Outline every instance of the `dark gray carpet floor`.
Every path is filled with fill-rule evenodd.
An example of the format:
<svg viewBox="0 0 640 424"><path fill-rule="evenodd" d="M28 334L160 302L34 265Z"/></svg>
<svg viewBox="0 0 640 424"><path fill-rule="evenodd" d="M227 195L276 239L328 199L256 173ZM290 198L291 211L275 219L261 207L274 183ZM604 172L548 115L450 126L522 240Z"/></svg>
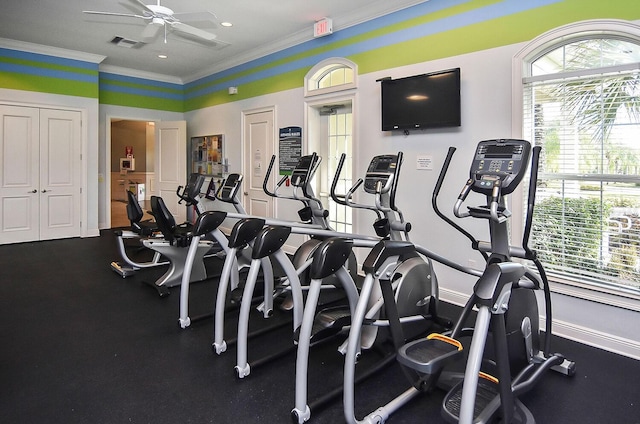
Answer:
<svg viewBox="0 0 640 424"><path fill-rule="evenodd" d="M159 298L155 292L141 283L144 279L154 281L164 270L149 270L123 280L109 268L110 261L118 258L114 237L110 231L104 231L101 237L6 245L0 247L0 423L279 423L290 422L290 411L294 403L294 353L255 371L243 381L234 378L235 348L220 357L211 352L212 321L201 321L184 331L177 324L179 295L176 288L168 298ZM554 351L560 351L577 362L577 374L571 379L552 372L523 399L540 423L640 423L640 362L556 337ZM406 388L402 374L395 365L359 387L356 401L359 418ZM335 351L335 344L330 343L313 352L311 359L310 397L318 396L340 381L341 357ZM413 402L389 419L389 423L441 423L440 404L443 394L436 391ZM216 283L212 282L193 284L191 300L191 316L212 311ZM268 337L253 340L248 350L253 358L290 344L290 327L285 327ZM313 413L311 423L344 423L341 401ZM208 267L212 273L220 267L221 261L209 260ZM457 309L443 304L445 314L456 313ZM262 325L262 318L256 316L251 327Z"/></svg>

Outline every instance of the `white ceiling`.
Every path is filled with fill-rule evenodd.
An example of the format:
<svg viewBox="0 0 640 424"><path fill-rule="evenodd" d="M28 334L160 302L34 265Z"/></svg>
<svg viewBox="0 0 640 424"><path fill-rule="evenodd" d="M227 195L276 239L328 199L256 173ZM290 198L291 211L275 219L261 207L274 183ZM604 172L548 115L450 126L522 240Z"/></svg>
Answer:
<svg viewBox="0 0 640 424"><path fill-rule="evenodd" d="M14 46L12 40L88 53L105 57L101 64L104 70L111 67L132 69L160 75L183 82L187 82L312 39L314 22L324 17L332 18L335 31L420 3L425 0L178 0L161 0L160 4L173 10L176 14L183 13L203 12L201 16L212 16L205 12L213 12L220 22L227 21L233 24L231 28L212 27L211 23L183 20L183 22L216 34L218 39L231 44L226 47L206 45L170 33L165 44L162 34L154 41L139 48L120 47L109 42L116 36L138 41L147 21L135 18L84 14L82 10L94 10L121 13L132 13L131 7L135 0L2 0L0 19L0 46ZM157 58L160 51L169 54L167 59ZM156 4L156 0L142 0L146 4Z"/></svg>

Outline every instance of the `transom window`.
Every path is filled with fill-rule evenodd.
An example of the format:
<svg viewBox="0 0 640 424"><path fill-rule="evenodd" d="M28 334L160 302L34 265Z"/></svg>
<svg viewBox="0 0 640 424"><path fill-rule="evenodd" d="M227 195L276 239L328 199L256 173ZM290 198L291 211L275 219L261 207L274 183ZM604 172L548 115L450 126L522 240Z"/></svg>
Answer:
<svg viewBox="0 0 640 424"><path fill-rule="evenodd" d="M310 71L305 79L305 97L329 93L344 91L356 87L356 77L355 64L343 58L330 58L319 63Z"/></svg>
<svg viewBox="0 0 640 424"><path fill-rule="evenodd" d="M572 281L640 293L640 43L617 36L575 39L550 48L530 62L523 89L523 137L542 147L532 240L532 244L551 275L558 280Z"/></svg>

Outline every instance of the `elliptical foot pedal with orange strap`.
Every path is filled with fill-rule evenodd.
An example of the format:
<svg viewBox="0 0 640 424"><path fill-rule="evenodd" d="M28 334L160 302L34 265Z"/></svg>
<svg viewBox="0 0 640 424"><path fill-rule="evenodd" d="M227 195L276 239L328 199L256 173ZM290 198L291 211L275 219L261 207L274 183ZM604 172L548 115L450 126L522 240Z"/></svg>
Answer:
<svg viewBox="0 0 640 424"><path fill-rule="evenodd" d="M482 424L494 421L495 415L498 411L500 407L499 386L498 379L484 372L480 372L478 382L474 407L473 424ZM458 424L462 401L462 392L464 381L460 381L453 389L448 392L443 401L442 408L442 416L449 422ZM518 399L514 399L514 414L511 422L514 424L531 424L536 422L529 410Z"/></svg>
<svg viewBox="0 0 640 424"><path fill-rule="evenodd" d="M434 374L441 371L443 367L462 352L462 345L459 341L444 335L436 333L432 333L425 339L416 340L405 345L398 351L397 358L398 362L418 372L425 374Z"/></svg>

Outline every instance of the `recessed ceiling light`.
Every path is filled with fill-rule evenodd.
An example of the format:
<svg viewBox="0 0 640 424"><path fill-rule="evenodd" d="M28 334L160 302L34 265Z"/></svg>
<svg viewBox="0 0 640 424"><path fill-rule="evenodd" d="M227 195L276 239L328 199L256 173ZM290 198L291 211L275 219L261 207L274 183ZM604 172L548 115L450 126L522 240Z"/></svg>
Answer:
<svg viewBox="0 0 640 424"><path fill-rule="evenodd" d="M166 54L158 54L158 58L165 59L169 58L168 57Z"/></svg>
<svg viewBox="0 0 640 424"><path fill-rule="evenodd" d="M221 26L225 27L229 27L233 26L233 24L229 22L221 22Z"/></svg>

